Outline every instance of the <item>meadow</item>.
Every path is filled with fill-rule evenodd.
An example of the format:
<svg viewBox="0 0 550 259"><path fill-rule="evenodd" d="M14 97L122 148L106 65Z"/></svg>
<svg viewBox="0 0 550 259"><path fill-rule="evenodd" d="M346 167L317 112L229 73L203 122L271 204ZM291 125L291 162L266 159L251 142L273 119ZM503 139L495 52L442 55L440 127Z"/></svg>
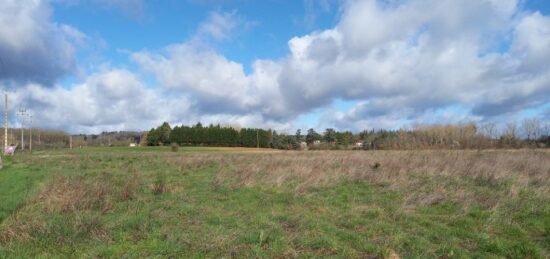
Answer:
<svg viewBox="0 0 550 259"><path fill-rule="evenodd" d="M5 167L0 171L0 258L119 257L267 257L429 258L434 257L461 258L479 257L500 258L546 258L550 256L550 152L542 150L350 151L278 151L263 149L185 147L174 153L167 147L111 148L49 150L3 158Z"/></svg>

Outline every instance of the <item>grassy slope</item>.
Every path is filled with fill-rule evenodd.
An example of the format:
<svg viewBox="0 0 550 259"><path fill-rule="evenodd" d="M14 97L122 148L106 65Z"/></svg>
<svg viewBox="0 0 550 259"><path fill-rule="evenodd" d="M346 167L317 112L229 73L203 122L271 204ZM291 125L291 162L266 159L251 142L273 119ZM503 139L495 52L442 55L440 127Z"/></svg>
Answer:
<svg viewBox="0 0 550 259"><path fill-rule="evenodd" d="M0 219L11 213L0 225L0 257L27 257L84 256L131 257L191 255L195 257L244 256L274 257L336 255L349 257L388 256L393 250L402 257L489 257L494 256L542 258L550 254L550 202L525 191L493 210L446 201L404 209L402 205L407 193L366 182L342 182L331 187L313 188L304 193L296 194L291 184L280 187L264 184L247 187L233 187L214 184L215 167L187 168L164 162L163 156L175 156L169 152L139 152L135 149L109 149L76 150L68 154L60 151L37 154L27 162L17 157L10 161L0 175ZM473 181L467 189L480 195L495 196L507 191L505 184L489 186ZM179 151L199 152L204 149L184 148ZM44 191L33 194L33 187ZM72 201L75 196L81 200ZM435 179L418 179L428 181Z"/></svg>

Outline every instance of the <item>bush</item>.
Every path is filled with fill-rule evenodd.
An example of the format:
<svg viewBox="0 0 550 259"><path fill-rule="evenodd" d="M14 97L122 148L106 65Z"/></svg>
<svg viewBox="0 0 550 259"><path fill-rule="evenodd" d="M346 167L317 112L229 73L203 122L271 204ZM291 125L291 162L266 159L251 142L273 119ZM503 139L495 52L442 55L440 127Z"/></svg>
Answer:
<svg viewBox="0 0 550 259"><path fill-rule="evenodd" d="M174 152L178 152L179 148L178 144L176 143L172 143L171 146L171 151Z"/></svg>

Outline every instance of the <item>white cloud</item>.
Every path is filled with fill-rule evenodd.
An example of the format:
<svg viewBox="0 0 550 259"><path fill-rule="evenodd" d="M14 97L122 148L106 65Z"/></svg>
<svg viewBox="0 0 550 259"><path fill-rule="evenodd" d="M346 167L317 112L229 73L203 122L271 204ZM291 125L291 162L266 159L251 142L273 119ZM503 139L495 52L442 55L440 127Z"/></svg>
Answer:
<svg viewBox="0 0 550 259"><path fill-rule="evenodd" d="M264 119L285 122L291 121L300 115L331 104L336 99L361 101L357 107L335 117L333 122L354 121L384 121L384 125L417 119L427 114L458 105L471 114L460 117L479 119L479 116L492 116L525 109L549 100L549 83L549 51L548 18L538 13L524 13L516 0L496 1L492 0L442 1L431 0L397 2L349 1L345 3L341 19L335 28L292 38L289 42L290 55L278 61L262 60L254 63L252 73L244 74L242 65L231 61L215 51L198 48L190 42L167 47L164 53L139 52L132 56L145 70L156 76L165 88L189 94L199 112L206 114L220 113L245 115L259 113ZM209 30L215 38L224 38L226 28L233 28L229 22L229 26ZM500 50L502 42L509 42L510 49Z"/></svg>
<svg viewBox="0 0 550 259"><path fill-rule="evenodd" d="M290 130L300 116L332 105L335 100L354 101L358 105L346 111L326 112L320 124L345 129L395 127L407 122L426 122L434 118L446 122L473 120L479 121L538 107L550 101L550 18L541 14L523 11L520 0L465 0L461 1L421 0L398 1L350 0L343 4L340 20L335 27L289 39L289 55L278 60L257 60L252 63L251 72L246 73L243 65L231 60L203 42L227 40L247 22L235 12L223 13L213 12L198 28L195 36L186 42L171 45L159 50L146 50L132 53L131 58L148 74L153 76L158 86L152 89L134 72L122 69L109 69L90 75L81 83L67 89L57 86L50 90L31 84L21 91L21 101L38 106L45 105L44 123L54 126L72 125L73 129L123 129L149 127L164 120L189 124L199 121L206 123L239 124L245 126L262 126ZM40 12L44 18L35 17L29 21L46 21L46 31L62 32L54 42L71 50L70 37L76 41L86 37L73 28L48 24L49 12ZM33 40L29 47L9 42L25 42L26 34L17 39L0 38L0 49L37 49ZM23 21L16 30L25 31L27 27ZM7 29L0 27L0 33L14 33ZM32 32L33 37L40 37L42 32ZM29 25L34 30L41 26ZM58 103L60 97L67 102Z"/></svg>
<svg viewBox="0 0 550 259"><path fill-rule="evenodd" d="M276 76L282 70L279 63L268 60L257 60L252 66L253 73L246 75L241 64L231 61L216 52L198 47L189 42L170 46L161 52L151 52L143 51L132 54L132 59L138 63L144 70L155 76L162 90L176 96L184 96L190 100L194 114L193 119L209 123L215 123L211 118L219 118L218 123L238 124L244 126L255 126L250 122L255 122L257 126L281 126L288 127L288 123L280 120L278 115L286 112L282 98Z"/></svg>
<svg viewBox="0 0 550 259"><path fill-rule="evenodd" d="M185 99L181 98L177 100L164 97L157 91L147 88L138 76L129 71L121 69L114 69L109 71L97 73L89 76L83 83L75 85L69 89L58 86L46 88L36 84L28 84L19 88L10 98L10 102L26 108L34 114L36 125L51 128L65 129L74 132L100 132L104 130L140 130L157 125L164 120L169 120L173 109L180 112L185 111L189 108Z"/></svg>
<svg viewBox="0 0 550 259"><path fill-rule="evenodd" d="M166 90L188 94L194 97L196 104L203 113L247 113L250 107L255 105L257 101L253 95L249 78L244 73L242 65L228 60L224 57L212 51L200 49L190 44L185 43L167 47L165 55L146 52L133 53L132 58L147 71L153 74Z"/></svg>
<svg viewBox="0 0 550 259"><path fill-rule="evenodd" d="M309 112L319 107L328 105L337 99L362 101L360 105L339 118L354 121L379 119L387 121L388 117L399 114L400 121L413 119L446 107L460 105L472 110L471 116L491 116L522 110L549 101L550 95L549 61L550 41L548 18L538 13L529 14L522 12L517 1L426 1L402 2L384 5L379 1L348 1L339 23L335 28L292 39L289 43L291 54L282 63L283 70L278 77L280 86L289 114ZM499 44L508 39L511 46L509 50L501 50Z"/></svg>
<svg viewBox="0 0 550 259"><path fill-rule="evenodd" d="M50 21L51 11L48 5L44 1L32 0L5 0L0 2L0 81L33 81L49 85L53 84L55 80L72 71L75 66L74 56L75 51L72 41L81 41L86 37L77 30L67 25L57 24Z"/></svg>
<svg viewBox="0 0 550 259"><path fill-rule="evenodd" d="M217 40L221 40L229 38L234 29L241 23L242 19L238 16L236 11L231 12L227 12L223 13L215 12L210 13L208 19L200 24L197 32L199 36L204 36L211 37Z"/></svg>

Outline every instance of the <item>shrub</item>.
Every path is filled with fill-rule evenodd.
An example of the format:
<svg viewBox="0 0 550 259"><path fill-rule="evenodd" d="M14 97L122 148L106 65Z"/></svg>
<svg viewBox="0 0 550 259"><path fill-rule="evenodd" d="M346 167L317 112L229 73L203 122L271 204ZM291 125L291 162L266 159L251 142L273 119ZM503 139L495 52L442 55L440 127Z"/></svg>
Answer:
<svg viewBox="0 0 550 259"><path fill-rule="evenodd" d="M171 146L171 151L174 152L178 152L179 148L178 144L176 143L172 143Z"/></svg>

